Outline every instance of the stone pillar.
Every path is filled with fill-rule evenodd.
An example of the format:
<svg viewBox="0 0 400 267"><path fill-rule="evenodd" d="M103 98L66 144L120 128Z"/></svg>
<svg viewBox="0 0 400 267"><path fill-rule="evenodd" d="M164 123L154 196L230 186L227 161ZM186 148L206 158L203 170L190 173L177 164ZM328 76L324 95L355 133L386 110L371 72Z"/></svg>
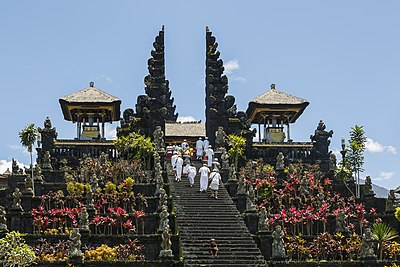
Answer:
<svg viewBox="0 0 400 267"><path fill-rule="evenodd" d="M237 208L240 213L242 213L246 210L246 206L247 194L245 193L238 193L237 195L236 193L237 199Z"/></svg>
<svg viewBox="0 0 400 267"><path fill-rule="evenodd" d="M260 250L262 254L266 260L271 259L272 255L272 238L270 234L265 233L261 233L259 234L258 235L258 239L259 243L258 245Z"/></svg>
<svg viewBox="0 0 400 267"><path fill-rule="evenodd" d="M32 209L33 195L33 191L23 191L23 193L21 199L21 203L24 211L31 211Z"/></svg>
<svg viewBox="0 0 400 267"><path fill-rule="evenodd" d="M245 214L246 218L247 226L251 234L255 234L257 233L258 219L258 214L256 210L252 210L248 211L246 209Z"/></svg>
<svg viewBox="0 0 400 267"><path fill-rule="evenodd" d="M22 211L20 210L12 209L9 213L11 219L10 226L10 230L13 231L22 231L21 226L21 221Z"/></svg>

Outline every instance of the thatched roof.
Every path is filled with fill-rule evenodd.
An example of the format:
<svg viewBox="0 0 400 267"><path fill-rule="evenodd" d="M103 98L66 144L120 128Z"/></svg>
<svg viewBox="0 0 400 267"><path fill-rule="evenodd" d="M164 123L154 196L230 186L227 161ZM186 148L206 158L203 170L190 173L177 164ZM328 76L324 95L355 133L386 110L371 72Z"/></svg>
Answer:
<svg viewBox="0 0 400 267"><path fill-rule="evenodd" d="M92 103L96 102L103 103L111 103L116 101L120 101L120 99L105 92L99 89L94 87L94 83L91 82L89 87L83 89L60 98L60 100L63 100L70 103Z"/></svg>
<svg viewBox="0 0 400 267"><path fill-rule="evenodd" d="M289 120L293 124L297 119L303 112L310 103L305 99L294 96L278 90L276 89L273 83L270 90L259 96L250 101L246 112L249 118L252 123L265 123L265 115L272 116L283 116L280 118L285 118L285 121Z"/></svg>
<svg viewBox="0 0 400 267"><path fill-rule="evenodd" d="M191 122L187 123L165 123L165 136L173 136L192 137L204 137L206 136L205 123Z"/></svg>
<svg viewBox="0 0 400 267"><path fill-rule="evenodd" d="M120 99L105 92L99 89L94 87L94 83L90 81L90 86L81 90L65 96L60 98L59 101L65 119L69 121L77 121L79 116L80 121L85 114L85 113L96 114L94 119L100 118L100 122L104 118L105 122L118 121L120 118L120 109L121 101Z"/></svg>
<svg viewBox="0 0 400 267"><path fill-rule="evenodd" d="M298 105L306 103L308 104L308 100L294 96L291 95L281 91L277 90L274 85L272 85L270 90L259 96L250 101L250 103L264 104L269 105Z"/></svg>

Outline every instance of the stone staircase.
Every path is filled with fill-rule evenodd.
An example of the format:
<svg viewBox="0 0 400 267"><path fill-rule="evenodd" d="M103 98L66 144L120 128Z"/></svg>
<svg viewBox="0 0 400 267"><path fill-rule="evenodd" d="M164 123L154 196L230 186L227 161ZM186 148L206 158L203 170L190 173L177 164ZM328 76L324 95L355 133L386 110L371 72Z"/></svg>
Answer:
<svg viewBox="0 0 400 267"><path fill-rule="evenodd" d="M233 203L224 186L220 186L219 194L217 199L210 197L210 192L204 193L199 193L199 174L196 175L194 188L190 187L187 178L183 177L180 183L174 182L174 177L170 176L169 178L178 228L180 236L184 265L188 267L195 266L266 266L263 256L255 243L235 205ZM219 249L218 257L211 256L209 252L211 238L215 239ZM201 165L201 162L195 162L197 171Z"/></svg>

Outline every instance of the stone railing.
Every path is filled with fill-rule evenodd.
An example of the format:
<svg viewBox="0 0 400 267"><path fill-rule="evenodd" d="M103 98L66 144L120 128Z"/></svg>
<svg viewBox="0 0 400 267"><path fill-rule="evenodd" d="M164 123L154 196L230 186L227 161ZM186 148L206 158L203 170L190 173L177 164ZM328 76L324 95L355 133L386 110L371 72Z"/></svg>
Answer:
<svg viewBox="0 0 400 267"><path fill-rule="evenodd" d="M283 143L252 143L252 158L256 159L259 158L263 158L268 164L275 165L278 154L280 152L284 153L286 163L297 163L295 162L311 163L312 164L316 162L316 154L314 148L313 142L287 142Z"/></svg>

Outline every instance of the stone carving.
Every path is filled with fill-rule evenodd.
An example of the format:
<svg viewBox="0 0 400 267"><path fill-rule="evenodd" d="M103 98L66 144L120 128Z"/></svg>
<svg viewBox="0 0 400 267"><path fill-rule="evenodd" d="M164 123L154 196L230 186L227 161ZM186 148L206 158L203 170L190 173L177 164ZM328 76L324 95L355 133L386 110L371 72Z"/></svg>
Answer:
<svg viewBox="0 0 400 267"><path fill-rule="evenodd" d="M159 200L159 205L160 207L164 206L168 206L168 196L164 188L162 188L158 191L160 191Z"/></svg>
<svg viewBox="0 0 400 267"><path fill-rule="evenodd" d="M52 129L52 125L51 121L49 117L46 117L45 121L44 122L44 129L48 130Z"/></svg>
<svg viewBox="0 0 400 267"><path fill-rule="evenodd" d="M156 151L163 151L165 147L164 140L164 132L162 130L161 126L157 126L155 131L153 133L153 138L155 146Z"/></svg>
<svg viewBox="0 0 400 267"><path fill-rule="evenodd" d="M108 159L108 155L106 153L102 152L101 153L99 157L99 163L102 165L106 163L107 163Z"/></svg>
<svg viewBox="0 0 400 267"><path fill-rule="evenodd" d="M395 210L395 203L396 199L395 195L394 190L390 190L388 196L386 203L385 212L390 213L394 212Z"/></svg>
<svg viewBox="0 0 400 267"><path fill-rule="evenodd" d="M237 192L237 194L245 194L246 192L245 187L244 178L241 174L239 177Z"/></svg>
<svg viewBox="0 0 400 267"><path fill-rule="evenodd" d="M12 193L13 198L13 202L12 209L17 210L23 211L23 209L21 203L21 198L22 194L19 189L20 188L15 188L15 190L13 194Z"/></svg>
<svg viewBox="0 0 400 267"><path fill-rule="evenodd" d="M326 132L326 127L323 121L321 119L318 125L316 130L315 131L314 135L311 135L310 138L312 141L316 141L319 139L324 138L322 139L327 139L333 135L333 131L332 130L328 132L327 130Z"/></svg>
<svg viewBox="0 0 400 267"><path fill-rule="evenodd" d="M45 169L52 169L51 160L51 156L49 151L45 151L44 154L42 164L42 168Z"/></svg>
<svg viewBox="0 0 400 267"><path fill-rule="evenodd" d="M81 236L79 232L79 228L73 228L69 237L69 242L70 246L69 253L69 258L72 259L78 259L82 258L81 243Z"/></svg>
<svg viewBox="0 0 400 267"><path fill-rule="evenodd" d="M124 113L122 127L119 129L118 136L126 135L134 131L138 131L148 136L151 136L155 130L157 126L161 126L162 130L165 130L165 121L175 122L178 116L175 112L176 108L173 97L171 97L172 93L169 87L169 83L165 74L165 63L164 28L161 29L153 44L154 49L150 52L152 57L148 60L148 68L149 74L144 78L145 90L146 95L140 95L137 97L136 114L133 114L133 111L129 110Z"/></svg>
<svg viewBox="0 0 400 267"><path fill-rule="evenodd" d="M276 166L276 170L284 170L285 168L285 158L282 152L279 152L277 157Z"/></svg>
<svg viewBox="0 0 400 267"><path fill-rule="evenodd" d="M333 153L331 153L330 156L329 167L329 171L334 171L332 172L336 171L337 167L337 162L336 155Z"/></svg>
<svg viewBox="0 0 400 267"><path fill-rule="evenodd" d="M215 145L217 149L217 151L221 151L221 148L224 148L226 145L226 140L227 136L225 132L223 127L221 126L219 126L217 131L215 133Z"/></svg>
<svg viewBox="0 0 400 267"><path fill-rule="evenodd" d="M33 181L31 177L27 176L26 177L24 180L25 186L25 192L28 192L33 193Z"/></svg>
<svg viewBox="0 0 400 267"><path fill-rule="evenodd" d="M160 216L160 218L159 231L161 232L166 228L164 227L169 227L169 215L167 206L162 206L162 210L159 216Z"/></svg>
<svg viewBox="0 0 400 267"><path fill-rule="evenodd" d="M340 209L340 210L336 216L336 232L347 232L346 221L345 223L346 217L346 215L343 209Z"/></svg>
<svg viewBox="0 0 400 267"><path fill-rule="evenodd" d="M2 206L0 206L0 231L6 231L6 232L8 231L7 224L6 212L4 207Z"/></svg>
<svg viewBox="0 0 400 267"><path fill-rule="evenodd" d="M89 230L89 215L87 211L87 208L84 206L81 211L80 214L79 224L79 228L82 229Z"/></svg>
<svg viewBox="0 0 400 267"><path fill-rule="evenodd" d="M39 182L44 181L43 176L41 172L41 168L37 163L34 168L34 180L39 181Z"/></svg>
<svg viewBox="0 0 400 267"><path fill-rule="evenodd" d="M285 259L287 258L286 251L284 246L284 242L283 237L284 237L284 233L280 225L277 225L271 235L273 239L272 248L272 259L275 260Z"/></svg>
<svg viewBox="0 0 400 267"><path fill-rule="evenodd" d="M16 159L15 161L13 157L12 162L12 174L17 174L19 173L19 169L20 169L18 165Z"/></svg>
<svg viewBox="0 0 400 267"><path fill-rule="evenodd" d="M94 203L93 194L92 190L89 190L87 194L86 204L89 209L94 210L95 208Z"/></svg>
<svg viewBox="0 0 400 267"><path fill-rule="evenodd" d="M226 148L222 148L219 150L223 153L221 155L221 159L222 169L229 169L229 158Z"/></svg>
<svg viewBox="0 0 400 267"><path fill-rule="evenodd" d="M94 172L90 178L90 190L95 193L99 192L98 191L98 187L99 188L97 175Z"/></svg>
<svg viewBox="0 0 400 267"><path fill-rule="evenodd" d="M373 191L371 178L370 176L366 176L364 188L364 196L367 197L374 197L375 195L374 191Z"/></svg>
<svg viewBox="0 0 400 267"><path fill-rule="evenodd" d="M258 228L258 232L266 232L268 230L267 221L267 211L265 207L266 206L262 206L259 212Z"/></svg>
<svg viewBox="0 0 400 267"><path fill-rule="evenodd" d="M377 258L375 254L373 249L374 247L374 241L372 237L372 233L370 228L368 227L367 227L363 235L359 255L358 255L361 260L373 260Z"/></svg>
<svg viewBox="0 0 400 267"><path fill-rule="evenodd" d="M160 252L160 258L168 258L173 257L171 246L172 244L170 239L171 237L170 229L169 226L165 226L167 227L164 227L162 235L162 241L161 246L162 250Z"/></svg>
<svg viewBox="0 0 400 267"><path fill-rule="evenodd" d="M310 138L313 142L316 160L320 160L320 170L324 172L328 172L330 168L330 157L329 150L330 140L327 140L332 137L333 133L333 131L325 131L326 127L323 121L321 119L315 131L314 135L311 135Z"/></svg>
<svg viewBox="0 0 400 267"><path fill-rule="evenodd" d="M246 211L251 212L255 211L256 209L255 204L254 206L254 201L255 199L253 186L250 182L248 192L247 191L246 207Z"/></svg>

